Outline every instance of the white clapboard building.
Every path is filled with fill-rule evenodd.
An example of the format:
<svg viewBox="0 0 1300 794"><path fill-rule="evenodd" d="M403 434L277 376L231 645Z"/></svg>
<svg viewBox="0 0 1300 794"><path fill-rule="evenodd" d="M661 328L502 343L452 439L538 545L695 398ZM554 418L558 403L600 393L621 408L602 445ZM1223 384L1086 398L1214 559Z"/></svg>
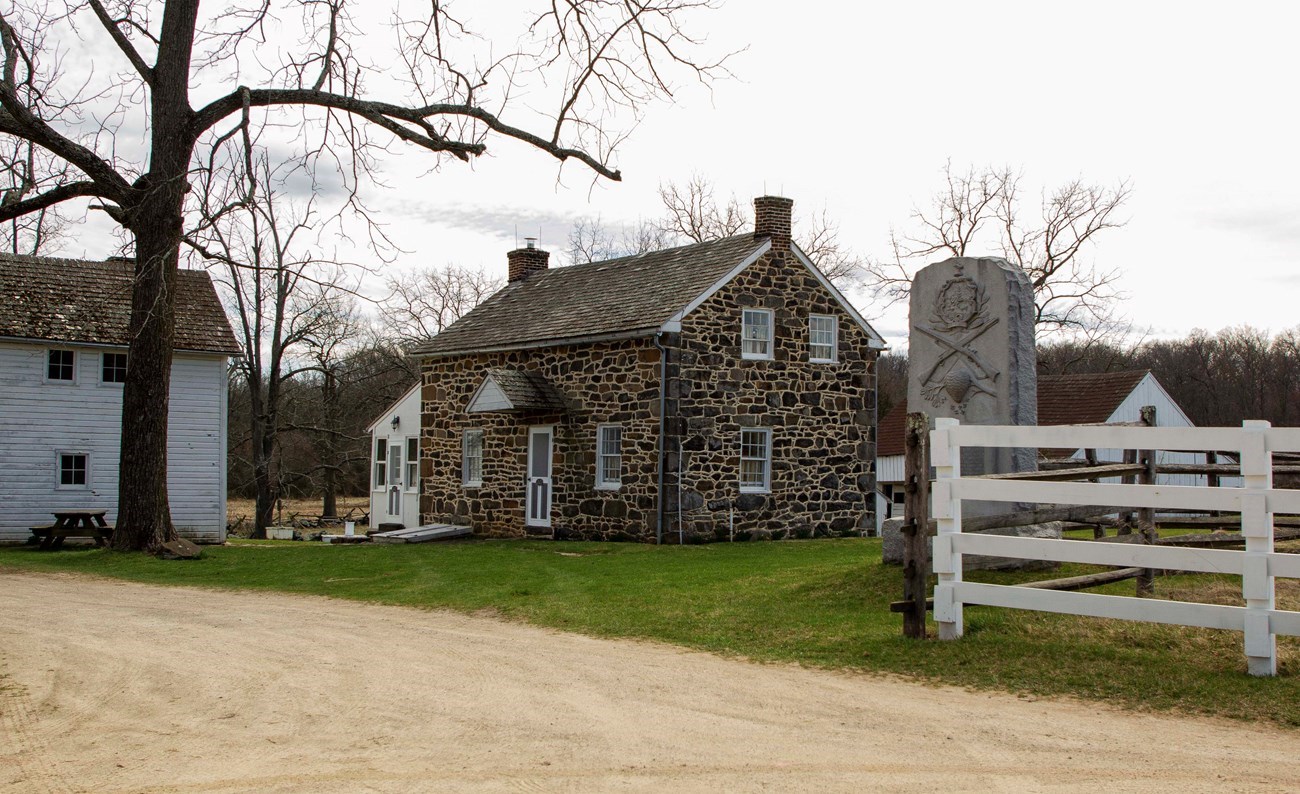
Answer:
<svg viewBox="0 0 1300 794"><path fill-rule="evenodd" d="M1039 426L1131 422L1140 421L1142 406L1156 406L1156 426L1192 427L1193 422L1149 370L1076 374L1038 379L1038 422ZM908 408L905 402L895 405L878 424L876 471L877 487L877 531L884 519L902 515L904 496L903 486L905 421ZM1161 463L1204 463L1205 454L1158 451L1156 460ZM1177 474L1160 474L1157 482L1182 485L1204 484L1204 476ZM1045 450L1039 452L1053 458L1085 458L1084 450ZM1099 462L1123 462L1123 450L1096 450Z"/></svg>
<svg viewBox="0 0 1300 794"><path fill-rule="evenodd" d="M53 511L104 510L110 523L116 519L123 383L128 365L127 346L134 264L128 260L90 261L0 254L0 442L0 542L24 542L31 526L51 524ZM171 383L168 431L168 491L173 520L180 534L198 542L224 542L226 525L227 363L241 352L207 272L183 270L178 273L175 348Z"/></svg>
<svg viewBox="0 0 1300 794"><path fill-rule="evenodd" d="M420 484L419 440L420 436L420 389L418 383L381 414L367 429L371 434L371 463L370 526L376 528L383 524L400 524L405 528L421 527L419 510Z"/></svg>

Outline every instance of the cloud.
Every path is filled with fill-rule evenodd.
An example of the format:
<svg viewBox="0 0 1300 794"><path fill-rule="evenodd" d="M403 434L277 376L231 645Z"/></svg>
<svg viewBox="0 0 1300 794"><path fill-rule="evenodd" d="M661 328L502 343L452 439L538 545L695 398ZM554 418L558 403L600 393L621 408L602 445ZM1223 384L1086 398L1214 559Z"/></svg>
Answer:
<svg viewBox="0 0 1300 794"><path fill-rule="evenodd" d="M562 239L566 237L576 217L570 213L562 213L540 209L503 206L448 205L416 201L403 201L384 208L393 215L447 227L480 233L508 241L525 237L540 236L552 239Z"/></svg>
<svg viewBox="0 0 1300 794"><path fill-rule="evenodd" d="M1300 214L1293 209L1271 206L1269 207L1246 208L1215 212L1205 212L1202 216L1208 226L1222 230L1246 235L1258 242L1268 245L1283 246L1291 250L1300 247Z"/></svg>

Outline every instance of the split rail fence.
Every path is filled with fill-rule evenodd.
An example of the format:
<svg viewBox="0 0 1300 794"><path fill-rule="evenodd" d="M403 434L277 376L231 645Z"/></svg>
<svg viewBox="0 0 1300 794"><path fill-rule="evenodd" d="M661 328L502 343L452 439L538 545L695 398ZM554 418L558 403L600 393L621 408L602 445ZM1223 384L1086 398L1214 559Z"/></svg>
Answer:
<svg viewBox="0 0 1300 794"><path fill-rule="evenodd" d="M1300 578L1300 555L1274 551L1274 513L1300 514L1300 491L1273 489L1273 453L1300 452L1300 428L1271 428L1267 422L1248 421L1240 428L1081 426L966 426L953 419L936 419L929 450L936 477L931 487L937 530L933 550L933 569L937 576L933 606L940 639L958 639L963 633L963 605L971 604L1241 631L1251 675L1276 675L1276 635L1300 636L1300 613L1275 609L1274 578ZM1232 511L1240 513L1240 531L1245 551L1132 544L1114 544L962 533L961 505L964 500L1073 505L1123 505L1152 510ZM1219 450L1239 453L1240 487L1097 483L962 477L960 464L963 447L1102 448L1185 451ZM962 555L979 554L1023 559L1225 574L1241 576L1244 607L1037 589L1023 586L965 582L962 578Z"/></svg>

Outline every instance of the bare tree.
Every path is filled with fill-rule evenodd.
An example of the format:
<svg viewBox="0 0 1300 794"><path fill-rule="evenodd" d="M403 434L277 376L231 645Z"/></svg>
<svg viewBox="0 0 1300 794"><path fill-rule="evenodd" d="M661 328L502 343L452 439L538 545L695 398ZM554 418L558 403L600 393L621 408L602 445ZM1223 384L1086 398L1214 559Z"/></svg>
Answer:
<svg viewBox="0 0 1300 794"><path fill-rule="evenodd" d="M500 279L489 276L483 269L471 269L449 265L440 269L428 269L389 276L387 283L390 293L379 305L381 321L386 331L402 345L406 347L431 339L503 286Z"/></svg>
<svg viewBox="0 0 1300 794"><path fill-rule="evenodd" d="M571 264L580 264L617 258L666 249L678 243L678 238L659 224L642 219L632 226L623 226L614 231L597 218L581 218L573 225L568 238L568 257Z"/></svg>
<svg viewBox="0 0 1300 794"><path fill-rule="evenodd" d="M1031 220L1021 204L1021 175L1008 168L987 168L956 173L949 162L944 166L944 185L929 208L913 210L910 230L891 235L892 254L888 259L867 262L865 278L885 306L907 298L915 271L939 257L978 255L980 246L986 246L1025 270L1034 288L1038 332L1069 332L1106 336L1128 326L1116 311L1123 294L1118 288L1119 269L1099 267L1086 255L1098 233L1125 225L1118 215L1133 190L1124 180L1111 187L1090 185L1076 179L1042 196L1039 216Z"/></svg>
<svg viewBox="0 0 1300 794"><path fill-rule="evenodd" d="M314 174L338 174L353 209L364 210L358 191L390 148L402 144L463 161L483 154L490 138L513 138L559 161L579 161L601 178L620 179L609 158L620 139L615 115L672 92L669 69L706 81L722 73L722 62L700 62L696 42L681 28L681 17L711 6L714 0L664 0L658 3L583 0L539 5L518 46L502 56L437 0L412 18L406 5L380 10L369 2L357 16L345 0L241 0L201 18L198 0L123 1L87 0L56 8L42 0L20 0L0 9L0 137L30 142L68 167L66 178L40 192L0 206L0 224L76 199L90 198L132 237L136 260L120 464L118 519L114 548L155 550L174 535L166 488L166 438L179 250L192 214L190 177L219 160L213 153L226 148L251 150L252 130L272 126L290 142ZM382 61L359 55L377 20L389 20L398 48ZM78 47L79 62L98 67L58 81L63 47ZM300 41L276 40L274 30L304 30Z"/></svg>
<svg viewBox="0 0 1300 794"><path fill-rule="evenodd" d="M752 212L740 203L733 193L724 203L715 198L715 185L701 175L694 173L684 185L673 182L661 183L658 193L666 213L660 227L669 234L697 243L729 237L743 233L752 227Z"/></svg>
<svg viewBox="0 0 1300 794"><path fill-rule="evenodd" d="M243 182L206 178L198 182L199 213L204 221L186 239L192 249L219 266L217 279L236 324L244 354L236 363L236 371L246 384L252 468L256 504L253 537L264 537L278 499L280 479L275 470L285 384L315 365L295 362L295 352L308 346L332 319L323 306L338 289L343 267L314 253L311 234L319 219L313 198L298 206L277 190L277 176L264 153L259 150L248 160ZM210 169L203 175L209 177L216 171Z"/></svg>

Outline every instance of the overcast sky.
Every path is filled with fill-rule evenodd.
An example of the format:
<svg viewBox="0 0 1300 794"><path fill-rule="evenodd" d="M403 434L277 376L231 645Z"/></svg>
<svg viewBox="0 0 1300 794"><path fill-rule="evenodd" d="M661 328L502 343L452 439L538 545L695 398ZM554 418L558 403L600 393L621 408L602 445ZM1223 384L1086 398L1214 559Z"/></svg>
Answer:
<svg viewBox="0 0 1300 794"><path fill-rule="evenodd" d="M574 218L598 216L613 226L659 215L658 184L699 173L745 202L766 192L792 197L796 212L824 211L839 222L843 240L863 255L885 256L891 226L899 226L939 188L946 159L955 166L1007 165L1022 171L1031 208L1040 190L1076 177L1106 185L1129 179L1135 191L1126 208L1127 228L1105 232L1085 255L1124 271L1125 314L1160 337L1247 323L1275 330L1300 324L1300 156L1296 82L1300 72L1300 3L1013 3L1003 2L847 3L828 0L733 0L701 19L717 52L747 47L730 62L737 77L706 90L685 87L671 104L653 106L614 159L624 182L595 182L581 168L567 165L557 179L555 163L517 143L490 141L491 153L470 166L450 163L429 174L417 153L384 164L389 187L368 191L394 239L405 250L396 267L429 267L452 263L505 270L505 253L519 236L540 235L542 248L562 250ZM873 318L891 344L905 344L906 313L896 310ZM102 235L87 228L84 253L104 256ZM871 316L870 296L857 296Z"/></svg>

